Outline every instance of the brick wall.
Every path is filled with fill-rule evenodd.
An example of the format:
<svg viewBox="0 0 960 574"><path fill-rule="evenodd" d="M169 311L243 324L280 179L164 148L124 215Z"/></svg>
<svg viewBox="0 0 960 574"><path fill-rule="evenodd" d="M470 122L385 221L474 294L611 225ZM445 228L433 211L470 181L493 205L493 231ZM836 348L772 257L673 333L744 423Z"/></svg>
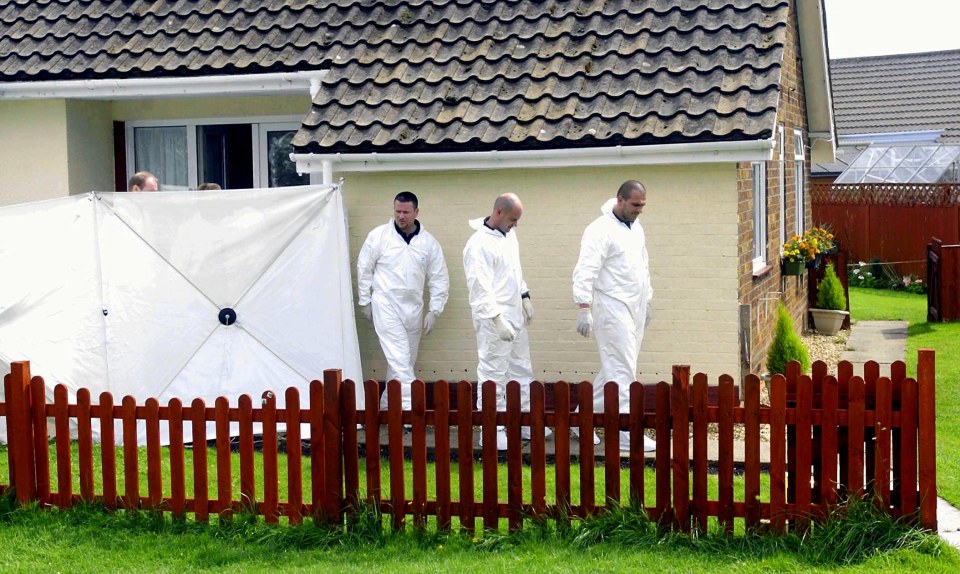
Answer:
<svg viewBox="0 0 960 574"><path fill-rule="evenodd" d="M781 81L781 95L777 122L784 126L784 158L780 157L779 146L775 147L773 160L767 163L767 220L768 226L767 261L771 266L766 272L755 276L752 268L753 250L753 188L751 163L741 163L737 167L739 238L740 303L749 306L750 355L749 364L751 372L764 372L766 352L771 342L775 324L777 303L782 301L792 316L798 332L805 328L807 285L806 277L781 277L779 265L780 211L783 205L787 239L795 233L798 214L794 197L796 171L795 164L794 128L802 130L807 160L803 163L805 190L803 212L806 229L812 225L809 186L809 151L803 81L795 13L786 32L785 49ZM784 170L785 202L781 201L780 170Z"/></svg>

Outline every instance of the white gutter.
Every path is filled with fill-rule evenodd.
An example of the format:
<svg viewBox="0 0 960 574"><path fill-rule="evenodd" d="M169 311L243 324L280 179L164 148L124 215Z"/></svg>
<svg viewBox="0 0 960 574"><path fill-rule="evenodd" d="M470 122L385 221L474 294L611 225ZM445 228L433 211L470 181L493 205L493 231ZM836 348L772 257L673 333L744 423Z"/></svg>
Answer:
<svg viewBox="0 0 960 574"><path fill-rule="evenodd" d="M316 87L328 72L324 69L315 71L214 76L110 79L84 80L63 80L40 82L26 82L0 83L0 100L51 99L55 98L76 99L104 99L167 98L230 95L275 95L308 93L312 86Z"/></svg>
<svg viewBox="0 0 960 574"><path fill-rule="evenodd" d="M298 173L323 173L325 167L339 173L352 172L432 171L451 170L530 168L672 164L764 161L772 159L775 140L771 139L728 142L693 143L525 151L452 152L420 153L316 154L290 154L291 161L296 162Z"/></svg>

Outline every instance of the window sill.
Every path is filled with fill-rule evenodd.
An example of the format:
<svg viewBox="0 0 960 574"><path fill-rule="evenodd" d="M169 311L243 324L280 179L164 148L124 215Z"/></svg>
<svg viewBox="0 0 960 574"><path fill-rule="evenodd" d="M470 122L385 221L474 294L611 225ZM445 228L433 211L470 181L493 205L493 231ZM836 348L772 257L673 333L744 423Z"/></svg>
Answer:
<svg viewBox="0 0 960 574"><path fill-rule="evenodd" d="M752 274L753 278L759 278L764 276L771 272L775 266L769 263L758 267L754 267Z"/></svg>

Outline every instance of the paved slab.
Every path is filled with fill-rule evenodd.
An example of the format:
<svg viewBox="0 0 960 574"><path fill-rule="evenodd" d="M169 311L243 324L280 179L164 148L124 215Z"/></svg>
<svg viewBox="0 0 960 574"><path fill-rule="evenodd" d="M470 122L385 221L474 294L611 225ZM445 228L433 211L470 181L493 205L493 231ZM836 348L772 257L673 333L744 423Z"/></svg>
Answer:
<svg viewBox="0 0 960 574"><path fill-rule="evenodd" d="M896 361L905 359L906 340L908 323L904 321L859 321L854 323L841 359L853 363L854 375L863 376L863 366L865 362L872 360L879 363L881 376L890 376L890 364Z"/></svg>

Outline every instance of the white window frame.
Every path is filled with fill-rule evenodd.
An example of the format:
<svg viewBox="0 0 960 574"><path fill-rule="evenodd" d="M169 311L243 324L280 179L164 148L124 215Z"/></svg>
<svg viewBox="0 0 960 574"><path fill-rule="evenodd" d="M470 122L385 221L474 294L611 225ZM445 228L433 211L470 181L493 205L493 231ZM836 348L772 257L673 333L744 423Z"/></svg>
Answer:
<svg viewBox="0 0 960 574"><path fill-rule="evenodd" d="M767 265L767 244L768 240L767 217L767 177L766 162L752 162L751 166L753 195L753 259L752 264L755 273Z"/></svg>
<svg viewBox="0 0 960 574"><path fill-rule="evenodd" d="M805 152L803 134L802 130L798 129L794 129L794 176L795 182L794 191L796 207L796 235L802 235L805 229Z"/></svg>
<svg viewBox="0 0 960 574"><path fill-rule="evenodd" d="M187 137L188 187L195 190L199 183L199 172L197 138L197 128L201 126L231 124L249 124L252 131L252 153L255 160L252 165L254 186L267 188L266 151L266 132L281 129L298 129L302 116L247 116L243 117L194 118L143 120L125 121L126 173L127 180L135 173L135 130L139 128L164 127L185 127ZM311 183L319 183L319 176L311 173Z"/></svg>
<svg viewBox="0 0 960 574"><path fill-rule="evenodd" d="M786 158L785 145L785 129L783 124L778 124L778 141L779 151L778 168L779 172L778 176L780 205L779 210L779 245L783 245L786 241L786 202L785 179Z"/></svg>

